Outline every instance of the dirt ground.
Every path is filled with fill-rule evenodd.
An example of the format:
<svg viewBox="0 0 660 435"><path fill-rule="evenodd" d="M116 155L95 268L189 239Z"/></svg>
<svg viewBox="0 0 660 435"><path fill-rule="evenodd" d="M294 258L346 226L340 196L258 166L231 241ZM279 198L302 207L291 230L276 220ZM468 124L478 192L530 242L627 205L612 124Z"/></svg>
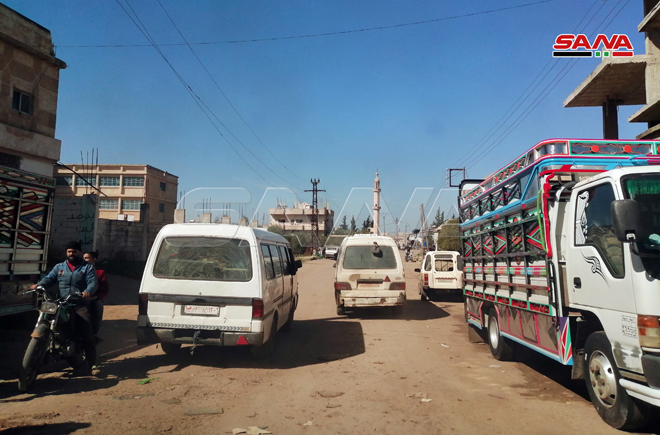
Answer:
<svg viewBox="0 0 660 435"><path fill-rule="evenodd" d="M598 434L619 433L602 422L587 398L582 382L570 381L569 369L539 355L523 362L499 362L492 358L486 345L468 343L461 299L449 297L422 303L417 293L415 263L405 263L409 298L403 312L397 315L388 309L374 309L336 316L333 294L333 261L329 260L307 261L299 273L300 302L292 332L277 334L276 355L272 361L256 362L245 348L199 347L192 357L185 346L179 355L167 356L156 346L138 347L135 338L136 301L139 282L111 275L111 286L99 348L101 376L74 378L67 367L48 367L37 380L31 394L20 394L16 384L17 371L34 319L28 316L3 321L0 337L0 430L7 434L178 434L230 434L237 428L261 427L274 434L478 434Z"/></svg>

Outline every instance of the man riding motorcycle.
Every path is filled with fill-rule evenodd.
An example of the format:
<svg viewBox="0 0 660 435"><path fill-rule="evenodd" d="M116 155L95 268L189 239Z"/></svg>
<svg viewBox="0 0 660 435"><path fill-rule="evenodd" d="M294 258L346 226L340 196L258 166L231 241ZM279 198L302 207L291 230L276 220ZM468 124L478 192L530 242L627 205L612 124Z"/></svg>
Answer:
<svg viewBox="0 0 660 435"><path fill-rule="evenodd" d="M59 295L63 298L72 293L82 296L82 303L75 307L77 331L82 339L88 365L87 373L92 372L96 363L96 345L92 327L91 317L87 306L91 298L98 289L98 280L94 266L84 261L81 256L81 244L77 241L69 241L66 246L66 254L67 260L56 265L49 274L38 283L29 287L34 290L38 285L47 288L58 282L59 288Z"/></svg>

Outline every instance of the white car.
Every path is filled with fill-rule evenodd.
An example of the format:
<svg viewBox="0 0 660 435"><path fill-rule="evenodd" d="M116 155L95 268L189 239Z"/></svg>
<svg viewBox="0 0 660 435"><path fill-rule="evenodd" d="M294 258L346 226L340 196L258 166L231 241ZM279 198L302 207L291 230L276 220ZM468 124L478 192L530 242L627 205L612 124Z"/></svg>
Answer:
<svg viewBox="0 0 660 435"><path fill-rule="evenodd" d="M427 300L432 293L439 292L453 292L462 290L463 271L462 258L458 252L452 251L429 251L425 255L421 268L414 269L419 273L419 293L422 300Z"/></svg>
<svg viewBox="0 0 660 435"><path fill-rule="evenodd" d="M339 248L338 246L326 246L324 252L324 257L327 259L336 259L338 254Z"/></svg>

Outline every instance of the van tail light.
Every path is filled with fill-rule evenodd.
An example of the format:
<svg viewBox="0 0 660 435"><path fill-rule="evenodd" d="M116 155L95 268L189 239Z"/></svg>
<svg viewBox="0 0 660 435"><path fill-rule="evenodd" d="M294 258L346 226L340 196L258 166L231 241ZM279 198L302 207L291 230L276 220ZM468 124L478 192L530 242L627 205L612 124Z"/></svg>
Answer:
<svg viewBox="0 0 660 435"><path fill-rule="evenodd" d="M404 290L406 289L406 285L405 282L392 282L389 287L390 290Z"/></svg>
<svg viewBox="0 0 660 435"><path fill-rule="evenodd" d="M660 348L660 318L656 316L638 315L637 320L639 341L641 346L653 348Z"/></svg>
<svg viewBox="0 0 660 435"><path fill-rule="evenodd" d="M138 314L141 315L147 315L148 309L148 294L144 293L140 293L139 295L138 306Z"/></svg>
<svg viewBox="0 0 660 435"><path fill-rule="evenodd" d="M338 291L341 290L352 290L351 284L347 282L335 282L334 285L334 289Z"/></svg>
<svg viewBox="0 0 660 435"><path fill-rule="evenodd" d="M424 273L423 280L423 285L428 286L429 284L429 280L428 273Z"/></svg>
<svg viewBox="0 0 660 435"><path fill-rule="evenodd" d="M253 299L252 302L252 319L262 319L264 315L264 305L263 300L259 299Z"/></svg>

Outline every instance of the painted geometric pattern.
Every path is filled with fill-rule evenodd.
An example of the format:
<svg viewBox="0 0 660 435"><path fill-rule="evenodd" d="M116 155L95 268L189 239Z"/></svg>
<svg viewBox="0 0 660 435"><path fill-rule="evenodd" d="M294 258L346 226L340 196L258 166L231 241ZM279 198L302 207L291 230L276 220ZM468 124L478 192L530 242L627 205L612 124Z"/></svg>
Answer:
<svg viewBox="0 0 660 435"><path fill-rule="evenodd" d="M570 332L570 323L568 317L559 317L560 327L558 332L559 336L558 345L559 349L559 355L562 363L567 365L572 364L572 342Z"/></svg>
<svg viewBox="0 0 660 435"><path fill-rule="evenodd" d="M55 179L51 177L48 177L37 174L26 172L11 168L0 166L0 177L8 178L14 181L23 182L54 188L55 186Z"/></svg>
<svg viewBox="0 0 660 435"><path fill-rule="evenodd" d="M533 246L539 249L545 249L540 238L541 236L540 227L537 222L530 222L525 224L525 231L528 245Z"/></svg>
<svg viewBox="0 0 660 435"><path fill-rule="evenodd" d="M13 241L12 232L8 231L3 231L1 230L7 228L12 229L16 227L16 210L18 201L4 198L0 198L0 247L11 247ZM14 186L0 185L0 194L4 197L17 198L19 194L19 188Z"/></svg>
<svg viewBox="0 0 660 435"><path fill-rule="evenodd" d="M512 267L502 266L495 266L497 267L489 266L484 267L478 266L464 266L464 272L469 273L484 273L491 274L495 273L498 274L519 275L542 276L546 276L546 266L530 266L526 267L516 266Z"/></svg>

